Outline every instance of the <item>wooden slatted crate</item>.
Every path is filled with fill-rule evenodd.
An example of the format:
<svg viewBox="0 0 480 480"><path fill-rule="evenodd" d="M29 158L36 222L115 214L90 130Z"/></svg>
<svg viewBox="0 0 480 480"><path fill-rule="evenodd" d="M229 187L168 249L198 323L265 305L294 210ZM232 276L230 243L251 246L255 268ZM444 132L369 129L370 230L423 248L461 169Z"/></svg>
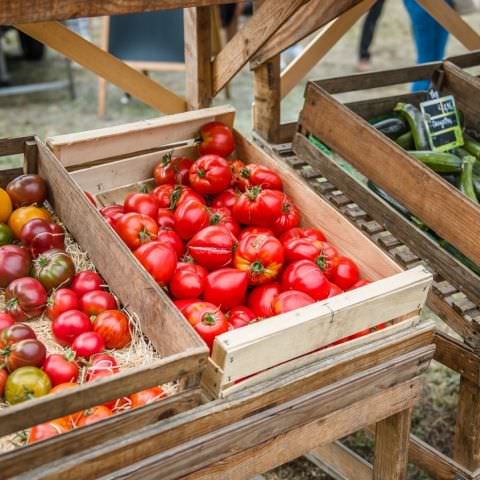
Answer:
<svg viewBox="0 0 480 480"><path fill-rule="evenodd" d="M367 344L377 338L385 338L401 330L413 328L418 322L418 314L424 304L431 282L431 274L421 266L405 272L372 242L301 182L289 167L278 163L236 132L236 155L244 161L257 163L276 169L280 173L287 193L299 207L302 214L304 225L320 228L335 247L356 260L363 277L375 281L371 285L262 322L223 334L216 339L204 381L206 387L213 396L226 396L236 391L294 369L360 345ZM217 107L133 124L50 138L47 143L78 188L94 194L102 205L123 200L126 192L138 190L150 182L152 169L166 152L196 157L195 141L200 126L212 120L217 120L233 126L234 112L230 107ZM328 344L383 322L392 322L388 328L345 344L323 349ZM173 309L173 305L161 291L165 309ZM89 205L91 215L101 216ZM117 238L115 233L110 231L111 239Z"/></svg>

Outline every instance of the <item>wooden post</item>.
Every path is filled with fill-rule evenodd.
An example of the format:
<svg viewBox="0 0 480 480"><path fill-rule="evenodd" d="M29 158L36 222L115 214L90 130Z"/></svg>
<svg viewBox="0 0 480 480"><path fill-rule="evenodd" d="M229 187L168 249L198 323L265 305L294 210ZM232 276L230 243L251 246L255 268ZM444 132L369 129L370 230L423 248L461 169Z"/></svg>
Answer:
<svg viewBox="0 0 480 480"><path fill-rule="evenodd" d="M212 19L210 7L196 7L192 8L184 9L185 53L186 79L186 99L189 110L197 109L209 106L212 98L212 68L211 64L212 46Z"/></svg>
<svg viewBox="0 0 480 480"><path fill-rule="evenodd" d="M457 415L453 457L455 461L473 472L480 467L480 386L468 380L462 376L460 383L459 399Z"/></svg>
<svg viewBox="0 0 480 480"><path fill-rule="evenodd" d="M408 456L408 446L410 430L411 409L406 409L376 424L375 455L373 473L373 480L404 480L406 477L406 471Z"/></svg>

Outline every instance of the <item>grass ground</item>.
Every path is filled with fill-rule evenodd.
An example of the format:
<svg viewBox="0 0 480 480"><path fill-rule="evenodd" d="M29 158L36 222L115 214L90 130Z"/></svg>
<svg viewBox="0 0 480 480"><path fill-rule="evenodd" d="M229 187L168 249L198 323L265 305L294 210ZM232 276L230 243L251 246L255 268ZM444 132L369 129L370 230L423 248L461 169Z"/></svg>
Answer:
<svg viewBox="0 0 480 480"><path fill-rule="evenodd" d="M34 133L43 138L53 134L68 133L158 116L158 113L134 100L125 105L120 102L123 93L111 86L108 91L107 115L103 118L97 118L97 81L95 76L81 69L75 69L76 100L71 101L66 90L32 95L0 98L0 138ZM421 403L414 411L413 430L417 435L447 454L451 454L451 442L454 426L459 376L438 363L434 363L426 375L426 384ZM414 52L407 16L400 0L389 0L380 22L372 51L374 69L391 68L414 63ZM311 73L308 78L318 78L352 73L354 70L360 25L356 25L329 53ZM14 83L23 83L65 78L65 60L50 51L46 60L40 63L10 62L9 67ZM247 134L251 127L252 80L250 72L246 67L231 84L232 98L227 102L222 94L215 100L215 104L230 103L237 109L237 127ZM297 460L274 470L266 475L269 480L290 479L329 479L319 469L302 460ZM305 80L282 103L283 121L295 120L302 104ZM347 443L366 458L371 458L372 440L362 432L347 439ZM151 76L182 95L184 88L183 75L176 73L164 73ZM464 49L454 40L450 40L447 55L462 53ZM412 467L408 479L423 480L429 478ZM16 159L0 159L0 169L14 164ZM386 89L388 93L408 90L408 85ZM10 36L7 49L14 52L16 47L14 39ZM479 23L480 16L474 15L467 19L474 25ZM92 22L93 34L98 36L98 19ZM385 94L384 90L370 91L367 95Z"/></svg>

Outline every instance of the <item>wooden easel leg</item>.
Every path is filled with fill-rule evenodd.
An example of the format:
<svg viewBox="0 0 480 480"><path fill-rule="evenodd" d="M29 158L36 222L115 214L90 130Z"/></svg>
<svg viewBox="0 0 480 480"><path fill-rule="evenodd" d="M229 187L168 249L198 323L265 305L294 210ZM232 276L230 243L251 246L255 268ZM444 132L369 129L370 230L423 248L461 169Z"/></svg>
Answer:
<svg viewBox="0 0 480 480"><path fill-rule="evenodd" d="M471 471L474 471L480 467L480 386L462 377L460 383L459 400L458 405L455 436L453 456L454 460Z"/></svg>
<svg viewBox="0 0 480 480"><path fill-rule="evenodd" d="M212 97L212 73L211 65L212 43L212 17L209 7L184 8L185 51L186 83L186 101L190 110L206 107L210 105Z"/></svg>
<svg viewBox="0 0 480 480"><path fill-rule="evenodd" d="M406 471L408 456L408 446L410 430L411 413L411 409L407 409L376 424L375 456L373 470L373 480L404 480L406 477Z"/></svg>

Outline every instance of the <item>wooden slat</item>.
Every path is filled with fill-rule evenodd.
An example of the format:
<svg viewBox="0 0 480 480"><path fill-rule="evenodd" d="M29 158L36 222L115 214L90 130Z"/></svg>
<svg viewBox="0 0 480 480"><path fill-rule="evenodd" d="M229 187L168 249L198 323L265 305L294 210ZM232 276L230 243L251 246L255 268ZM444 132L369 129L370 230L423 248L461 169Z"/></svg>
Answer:
<svg viewBox="0 0 480 480"><path fill-rule="evenodd" d="M140 72L130 67L120 60L78 35L62 24L54 22L17 24L16 28L57 51L89 70L104 78L124 91L143 102L147 105L164 113L170 114L185 111L186 107L185 100Z"/></svg>
<svg viewBox="0 0 480 480"><path fill-rule="evenodd" d="M469 200L460 192L449 185L435 173L407 154L402 149L373 129L363 120L315 85L309 84L307 88L306 99L300 122L304 128L317 136L334 150L345 158L356 168L399 201L415 215L422 220L440 236L448 241L475 262L480 264L480 207ZM331 119L329 123L322 121L324 117ZM345 142L344 138L351 138L353 141ZM377 167L382 163L382 169ZM471 227L465 229L465 224Z"/></svg>
<svg viewBox="0 0 480 480"><path fill-rule="evenodd" d="M0 25L10 25L16 23L39 22L53 20L64 20L70 18L82 17L105 16L152 11L167 9L182 8L239 2L242 0L104 0L100 1L82 0L2 0L2 7L0 11Z"/></svg>
<svg viewBox="0 0 480 480"><path fill-rule="evenodd" d="M23 168L11 168L13 169L0 170L0 186L1 188L5 188L7 186L9 182L20 175L22 175L24 172Z"/></svg>
<svg viewBox="0 0 480 480"><path fill-rule="evenodd" d="M281 97L284 98L308 73L330 50L369 8L370 8L376 0L363 0L362 2L354 6L342 14L323 30L317 34L313 40L308 44L299 56L292 61L282 73L281 78Z"/></svg>
<svg viewBox="0 0 480 480"><path fill-rule="evenodd" d="M251 68L255 68L271 59L292 45L300 41L355 5L363 0L322 0L321 2L317 1L310 1L296 11L282 26L277 32L256 54L251 61Z"/></svg>
<svg viewBox="0 0 480 480"><path fill-rule="evenodd" d="M300 7L309 0L291 0L287 1L269 0L264 0L261 5L250 19L246 23L224 47L213 61L212 68L213 93L216 95L250 59L258 50L281 26Z"/></svg>
<svg viewBox="0 0 480 480"><path fill-rule="evenodd" d="M90 163L97 160L121 156L153 149L158 149L163 145L180 142L197 137L200 127L204 124L214 120L219 121L231 126L235 115L233 107L227 106L221 106L203 110L187 112L175 115L130 123L72 134L61 135L47 138L47 143L64 166L77 166Z"/></svg>
<svg viewBox="0 0 480 480"><path fill-rule="evenodd" d="M23 136L25 137L2 138L0 140L0 157L2 156L19 154L23 153L24 149L24 145L26 141L34 140L34 136Z"/></svg>

